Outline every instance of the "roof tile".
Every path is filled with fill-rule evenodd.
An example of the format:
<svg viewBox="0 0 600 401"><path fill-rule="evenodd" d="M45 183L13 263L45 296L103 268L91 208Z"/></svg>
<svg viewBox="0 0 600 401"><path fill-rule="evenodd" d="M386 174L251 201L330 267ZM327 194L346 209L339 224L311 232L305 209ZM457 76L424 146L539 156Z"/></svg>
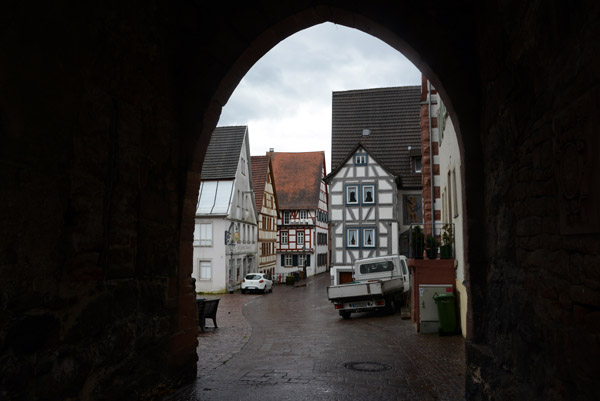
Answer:
<svg viewBox="0 0 600 401"><path fill-rule="evenodd" d="M368 146L374 157L394 174L401 178L403 187L421 187L421 174L412 174L408 147L420 149L421 143L420 116L421 86L400 87L381 88L333 92L332 101L332 171L345 161L350 151L360 142ZM363 135L363 129L369 129L371 133L367 136Z"/></svg>

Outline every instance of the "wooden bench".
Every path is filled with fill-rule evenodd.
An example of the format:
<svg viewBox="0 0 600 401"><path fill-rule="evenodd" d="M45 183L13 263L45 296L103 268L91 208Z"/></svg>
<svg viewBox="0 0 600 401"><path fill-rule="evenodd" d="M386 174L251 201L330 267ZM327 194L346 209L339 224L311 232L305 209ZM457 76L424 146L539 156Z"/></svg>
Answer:
<svg viewBox="0 0 600 401"><path fill-rule="evenodd" d="M214 327L218 328L216 321L216 316L218 305L220 298L214 299L196 299L197 304L198 308L198 313L199 325L202 332L205 332L205 319L210 317L213 321Z"/></svg>

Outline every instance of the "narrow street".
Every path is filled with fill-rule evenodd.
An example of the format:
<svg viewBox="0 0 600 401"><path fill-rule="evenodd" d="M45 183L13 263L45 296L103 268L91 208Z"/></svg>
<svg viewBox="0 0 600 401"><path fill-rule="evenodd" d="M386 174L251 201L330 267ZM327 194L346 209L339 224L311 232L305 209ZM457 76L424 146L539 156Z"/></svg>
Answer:
<svg viewBox="0 0 600 401"><path fill-rule="evenodd" d="M272 293L265 295L226 294L221 296L217 318L218 329L212 328L212 320L207 320L208 331L199 335L197 379L195 383L167 397L164 401L183 400L448 400L463 400L465 363L463 338L459 335L440 337L436 334L418 334L409 320L403 320L400 312L393 315L357 314L346 320L341 318L327 299L326 289L330 276L326 273L300 282L299 286L276 285Z"/></svg>

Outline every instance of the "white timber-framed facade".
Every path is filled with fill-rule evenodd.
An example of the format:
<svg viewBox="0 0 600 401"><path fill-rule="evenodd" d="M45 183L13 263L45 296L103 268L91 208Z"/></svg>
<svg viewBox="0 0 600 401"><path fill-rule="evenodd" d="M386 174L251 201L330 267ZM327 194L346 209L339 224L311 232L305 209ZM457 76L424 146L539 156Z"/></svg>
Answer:
<svg viewBox="0 0 600 401"><path fill-rule="evenodd" d="M370 257L398 254L398 207L397 178L370 153L365 146L358 144L339 167L327 176L330 194L330 219L333 251L331 267L350 267L355 260Z"/></svg>
<svg viewBox="0 0 600 401"><path fill-rule="evenodd" d="M195 222L193 258L193 275L196 293L219 293L232 292L239 288L246 273L257 271L257 217L250 164L249 138L247 126L236 126L234 127L217 127L212 135L203 164Z"/></svg>
<svg viewBox="0 0 600 401"><path fill-rule="evenodd" d="M277 264L277 221L279 213L274 177L270 159L266 156L252 156L251 159L256 206L258 213L257 225L258 229L258 271L274 277Z"/></svg>

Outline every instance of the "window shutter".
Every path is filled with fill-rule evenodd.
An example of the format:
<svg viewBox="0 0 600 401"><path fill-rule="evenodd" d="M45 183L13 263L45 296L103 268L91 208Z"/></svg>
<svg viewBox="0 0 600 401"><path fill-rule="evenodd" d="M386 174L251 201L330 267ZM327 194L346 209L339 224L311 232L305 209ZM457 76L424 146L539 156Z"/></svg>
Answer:
<svg viewBox="0 0 600 401"><path fill-rule="evenodd" d="M293 266L298 266L298 255L293 255Z"/></svg>
<svg viewBox="0 0 600 401"><path fill-rule="evenodd" d="M283 254L281 254L281 265L282 267L285 266L285 255Z"/></svg>
<svg viewBox="0 0 600 401"><path fill-rule="evenodd" d="M308 254L306 256L306 266L310 266L310 256L312 255Z"/></svg>

